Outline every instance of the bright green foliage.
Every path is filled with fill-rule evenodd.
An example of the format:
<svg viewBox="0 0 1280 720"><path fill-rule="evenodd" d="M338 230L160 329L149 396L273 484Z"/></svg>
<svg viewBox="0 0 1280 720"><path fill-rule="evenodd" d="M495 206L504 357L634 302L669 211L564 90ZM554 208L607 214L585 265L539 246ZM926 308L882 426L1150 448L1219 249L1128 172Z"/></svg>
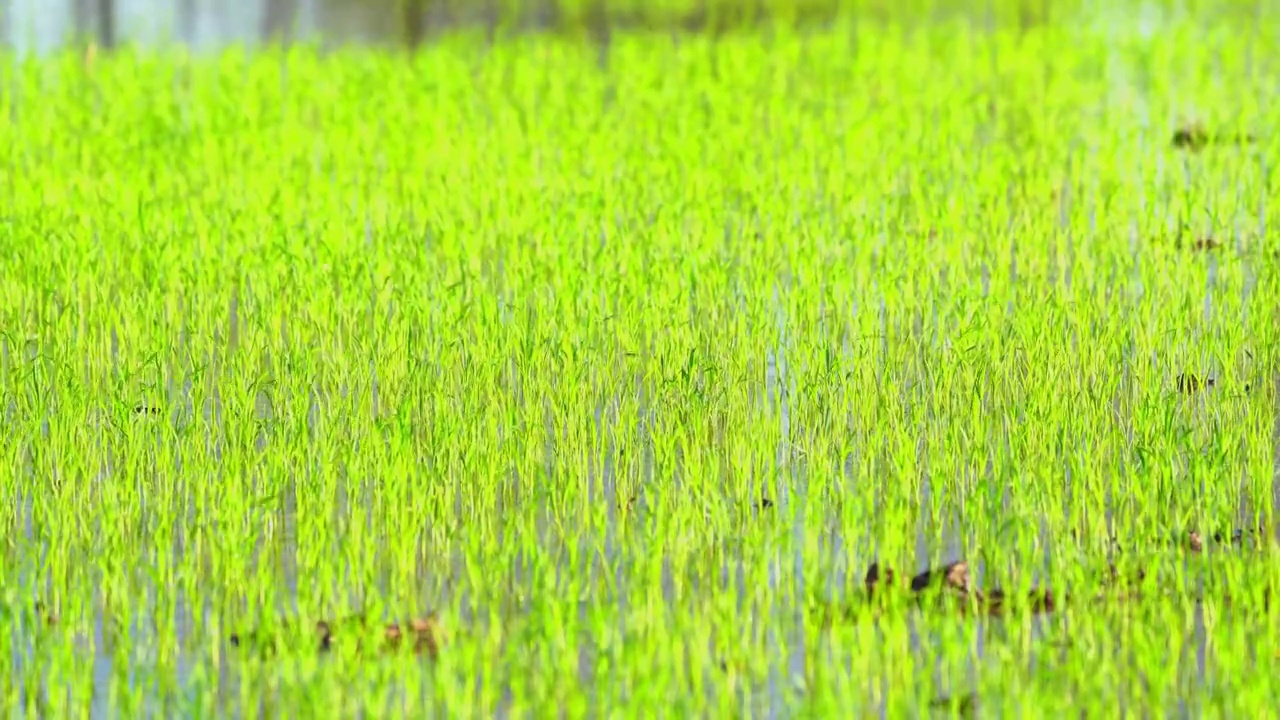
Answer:
<svg viewBox="0 0 1280 720"><path fill-rule="evenodd" d="M975 23L872 24L851 15L825 29L738 31L721 37L615 32L607 52L570 37L448 38L411 57L365 49L187 57L169 52L5 61L0 67L0 668L3 715L68 717L97 706L122 717L278 713L481 716L647 716L658 706L675 717L927 715L934 700L977 693L984 717L1147 716L1263 717L1276 710L1280 616L1263 602L1280 581L1276 553L1212 543L1193 556L1172 541L1185 532L1274 525L1278 362L1276 36L1265 23L1166 18L1150 35L1086 19L1000 31ZM1052 615L970 619L893 607L879 615L856 604L864 570L875 559L907 574L963 556L981 587L1090 596L1108 559L1108 526L1123 547L1117 565L1147 571L1140 600L1066 604ZM309 652L309 623L360 611L392 619L437 612L447 635L439 659ZM1182 152L1170 144L1176 126L1192 120L1257 142ZM230 632L276 631L285 648L267 657L229 646ZM1197 393L1178 393L1177 375L1215 378ZM58 611L58 625L37 628L34 601Z"/></svg>

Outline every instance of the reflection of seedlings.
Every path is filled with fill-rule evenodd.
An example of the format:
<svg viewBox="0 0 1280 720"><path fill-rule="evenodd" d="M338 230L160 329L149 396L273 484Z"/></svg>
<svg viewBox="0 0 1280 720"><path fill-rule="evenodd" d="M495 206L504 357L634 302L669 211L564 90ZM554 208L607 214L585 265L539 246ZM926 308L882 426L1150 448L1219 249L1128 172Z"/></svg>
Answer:
<svg viewBox="0 0 1280 720"><path fill-rule="evenodd" d="M1177 376L1176 381L1176 385L1179 392L1188 393L1193 393L1199 391L1203 385L1204 388L1212 388L1215 384L1215 378L1209 377L1203 381L1192 373L1184 373Z"/></svg>
<svg viewBox="0 0 1280 720"><path fill-rule="evenodd" d="M773 501L766 497L761 499L759 502L754 504L753 506L757 511L762 510L772 509L774 505Z"/></svg>

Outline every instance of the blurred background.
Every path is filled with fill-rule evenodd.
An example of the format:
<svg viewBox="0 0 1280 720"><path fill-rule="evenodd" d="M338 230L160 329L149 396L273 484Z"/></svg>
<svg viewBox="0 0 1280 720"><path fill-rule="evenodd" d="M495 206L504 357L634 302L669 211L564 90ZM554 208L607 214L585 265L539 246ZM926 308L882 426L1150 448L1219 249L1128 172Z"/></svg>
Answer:
<svg viewBox="0 0 1280 720"><path fill-rule="evenodd" d="M552 31L562 32L644 28L665 32L714 32L757 23L776 21L798 26L826 24L838 15L854 14L861 19L893 18L909 22L945 19L959 14L975 21L996 24L1037 25L1078 11L1082 4L1110 5L1106 0L731 0L0 0L0 42L20 53L41 53L84 42L109 47L125 44L153 45L177 42L195 50L219 48L229 44L257 45L266 42L319 41L326 45L351 44L389 44L412 47L441 33L466 27L489 32Z"/></svg>

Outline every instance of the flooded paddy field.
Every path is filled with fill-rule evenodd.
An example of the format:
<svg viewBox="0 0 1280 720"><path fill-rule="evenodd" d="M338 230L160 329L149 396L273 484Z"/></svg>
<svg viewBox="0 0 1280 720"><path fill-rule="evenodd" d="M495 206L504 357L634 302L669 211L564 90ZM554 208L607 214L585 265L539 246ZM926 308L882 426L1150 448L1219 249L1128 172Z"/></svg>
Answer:
<svg viewBox="0 0 1280 720"><path fill-rule="evenodd" d="M1265 22L1226 3L1197 13L1144 10L1098 22L1085 10L1035 23L981 22L947 12L920 23L851 11L794 29L777 21L715 34L620 27L607 38L452 32L409 52L305 47L207 54L130 48L0 63L0 186L0 663L5 716L595 717L615 714L735 717L1271 716L1276 706L1280 635L1276 501L1280 494L1280 310L1273 177L1280 73Z"/></svg>

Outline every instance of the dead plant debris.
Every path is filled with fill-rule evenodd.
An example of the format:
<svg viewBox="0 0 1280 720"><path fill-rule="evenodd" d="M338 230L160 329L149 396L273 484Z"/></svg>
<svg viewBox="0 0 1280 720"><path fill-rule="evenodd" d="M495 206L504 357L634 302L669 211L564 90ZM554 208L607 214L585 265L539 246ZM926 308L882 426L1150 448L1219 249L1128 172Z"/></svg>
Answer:
<svg viewBox="0 0 1280 720"><path fill-rule="evenodd" d="M1228 134L1211 132L1199 123L1191 123L1175 129L1172 139L1172 144L1176 149L1194 151L1202 150L1211 145L1241 145L1254 143L1258 139L1254 136L1247 134Z"/></svg>
<svg viewBox="0 0 1280 720"><path fill-rule="evenodd" d="M1190 373L1182 373L1177 376L1176 381L1176 386L1178 391L1184 393L1193 393L1197 392L1203 388L1207 389L1214 387L1216 383L1216 379L1212 377L1207 377L1203 380L1195 375Z"/></svg>
<svg viewBox="0 0 1280 720"><path fill-rule="evenodd" d="M425 654L432 659L438 658L441 634L438 619L433 613L423 617L416 617L404 623L392 622L382 626L380 647L385 652L396 651L411 640L414 654ZM355 647L360 648L362 638L369 636L363 617L355 616L339 622L318 619L314 626L315 649L321 653L329 652L334 648L340 637L352 637ZM233 647L254 647L268 652L278 650L278 638L265 636L255 631L242 635L234 632L228 640ZM340 632L340 627L345 628L345 632Z"/></svg>

